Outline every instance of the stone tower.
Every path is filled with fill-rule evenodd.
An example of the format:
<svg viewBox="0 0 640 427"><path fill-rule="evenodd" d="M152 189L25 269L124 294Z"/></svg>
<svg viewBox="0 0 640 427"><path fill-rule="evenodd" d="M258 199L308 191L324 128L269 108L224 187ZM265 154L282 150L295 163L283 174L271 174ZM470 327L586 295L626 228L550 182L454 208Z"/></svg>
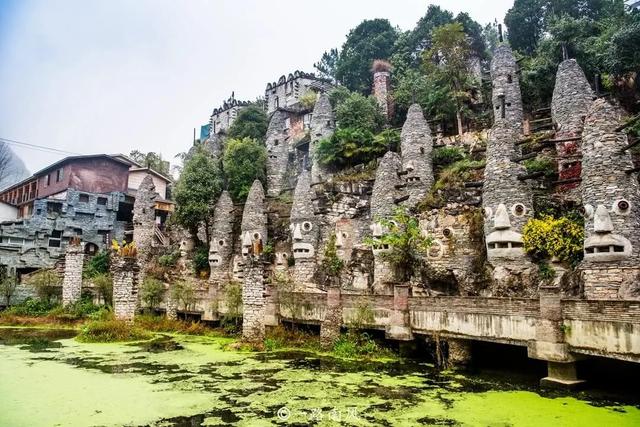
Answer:
<svg viewBox="0 0 640 427"><path fill-rule="evenodd" d="M250 341L260 342L264 339L265 327L264 321L265 303L264 270L260 257L264 245L267 241L267 224L264 206L264 191L260 180L255 180L248 195L244 208L241 227L241 246L243 277L242 293L243 311L243 338Z"/></svg>
<svg viewBox="0 0 640 427"><path fill-rule="evenodd" d="M402 129L401 136L401 145L402 169L405 174L404 177L409 198L406 202L407 206L414 207L421 201L431 188L434 182L432 158L433 143L429 126L424 117L421 107L417 104L412 104L408 110L407 117Z"/></svg>
<svg viewBox="0 0 640 427"><path fill-rule="evenodd" d="M146 256L153 244L154 238L155 214L155 202L157 195L154 182L151 175L147 174L144 178L137 191L133 209L133 240L138 248L139 256L142 262L146 261Z"/></svg>
<svg viewBox="0 0 640 427"><path fill-rule="evenodd" d="M487 143L485 175L483 187L483 206L485 214L484 231L489 265L493 268L493 287L490 291L496 296L509 295L512 286L527 288L530 293L535 293L535 283L526 280L532 273L532 266L523 250L522 229L527 220L532 217L533 202L531 189L517 177L525 173L525 168L511 160L517 153L515 142L521 137L523 112L519 84L516 73L517 66L510 48L503 44L496 49L491 65L493 89L492 96L495 120Z"/></svg>
<svg viewBox="0 0 640 427"><path fill-rule="evenodd" d="M310 282L315 270L316 253L318 245L319 235L319 224L314 215L313 196L313 191L310 186L311 182L311 177L309 172L305 171L298 177L298 181L295 189L292 207L290 217L290 232L292 240L292 250L295 263L293 274L294 280L301 283Z"/></svg>
<svg viewBox="0 0 640 427"><path fill-rule="evenodd" d="M234 210L233 203L227 191L223 191L215 205L213 217L213 223L210 237L209 258L208 256L211 274L210 275L210 281L218 285L225 282L228 279L229 265L233 252L233 234Z"/></svg>
<svg viewBox="0 0 640 427"><path fill-rule="evenodd" d="M519 82L517 74L518 68L514 55L510 47L505 44L501 44L496 48L491 64L492 94L492 102L494 114L494 123L497 125L503 123L507 123L518 134L522 133L523 113L522 101Z"/></svg>
<svg viewBox="0 0 640 427"><path fill-rule="evenodd" d="M394 113L394 108L393 99L391 93L391 78L390 65L385 61L381 61L375 60L373 68L373 83L372 92L379 106L386 123L391 119Z"/></svg>
<svg viewBox="0 0 640 427"><path fill-rule="evenodd" d="M311 140L309 152L312 164L311 171L311 180L312 184L324 181L327 174L323 167L318 162L315 155L315 150L318 142L322 139L330 137L333 133L335 129L335 120L332 108L327 94L323 92L319 94L314 107L310 124L311 132Z"/></svg>
<svg viewBox="0 0 640 427"><path fill-rule="evenodd" d="M279 195L284 186L284 177L286 172L288 160L288 136L285 121L287 117L284 111L276 110L271 117L267 131L265 143L267 151L267 162L266 166L267 176L267 195L274 197Z"/></svg>
<svg viewBox="0 0 640 427"><path fill-rule="evenodd" d="M581 150L579 138L582 134L586 114L594 98L594 94L583 71L575 59L567 59L560 63L558 68L551 106L551 112L554 125L556 129L555 139L560 141L556 143L559 180L563 181L579 177L581 169ZM563 193L577 187L579 183L575 182L562 185L558 190Z"/></svg>
<svg viewBox="0 0 640 427"><path fill-rule="evenodd" d="M585 215L585 228L584 259L580 267L584 284L584 290L586 298L603 299L614 299L640 296L640 287L638 283L640 268L640 198L637 172L626 172L634 167L630 153L624 149L627 144L627 138L624 133L614 131L620 122L620 115L605 99L599 99L591 103L585 122L583 138L583 163L581 189Z"/></svg>
<svg viewBox="0 0 640 427"><path fill-rule="evenodd" d="M398 173L402 164L399 156L393 152L387 152L381 160L378 166L377 170L371 198L371 208L370 208L372 223L370 227L374 238L381 237L388 230L378 221L381 219L389 219L393 214L396 207L396 202L397 186L402 183L398 176ZM389 262L383 259L382 254L390 249L387 247L373 246L374 262L374 292L379 292L384 291L386 283L392 281L395 276Z"/></svg>

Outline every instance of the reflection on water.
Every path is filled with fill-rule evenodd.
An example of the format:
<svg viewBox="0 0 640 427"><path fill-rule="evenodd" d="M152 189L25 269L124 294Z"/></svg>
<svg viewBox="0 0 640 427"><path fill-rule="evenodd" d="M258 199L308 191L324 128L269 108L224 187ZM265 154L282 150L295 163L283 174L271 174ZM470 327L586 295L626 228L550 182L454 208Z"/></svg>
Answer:
<svg viewBox="0 0 640 427"><path fill-rule="evenodd" d="M20 349L20 354L10 353L16 363L23 360L29 363L52 362L79 370L131 381L142 381L161 391L169 390L191 396L182 400L175 398L166 405L184 409L182 415L165 416L162 410L138 416L149 421L135 425L189 426L208 425L252 425L257 420L266 425L486 425L527 425L562 424L566 420L584 425L640 425L637 396L607 396L584 392L576 394L538 390L532 378L510 380L486 375L463 375L435 370L432 364L414 360L393 362L351 361L303 352L240 353L224 350L220 339L161 335L148 342L140 344L81 344L72 339L74 331L19 328L0 328L0 347L11 346ZM100 416L113 416L113 424L119 425L122 415L108 406L95 412ZM84 412L92 408L74 407L76 418L68 419L70 424L83 425ZM205 397L198 407L194 407L193 396ZM97 403L108 403L109 394L105 392ZM20 402L7 411L20 410ZM98 381L95 376L88 376L86 381ZM52 407L51 411L72 409ZM137 397L153 399L153 395ZM115 411L110 415L103 412L109 410ZM26 409L24 419L30 419ZM60 393L65 393L63 383Z"/></svg>

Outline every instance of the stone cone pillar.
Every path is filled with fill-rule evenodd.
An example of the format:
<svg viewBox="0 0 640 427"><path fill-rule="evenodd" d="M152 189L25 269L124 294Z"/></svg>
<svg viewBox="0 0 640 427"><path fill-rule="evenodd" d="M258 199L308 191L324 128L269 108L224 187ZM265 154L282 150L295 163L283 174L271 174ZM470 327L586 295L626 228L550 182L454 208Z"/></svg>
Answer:
<svg viewBox="0 0 640 427"><path fill-rule="evenodd" d="M244 340L253 343L260 343L264 341L265 335L265 307L263 267L262 263L258 260L249 258L246 262L245 273L242 290L243 314L243 326L242 335Z"/></svg>
<svg viewBox="0 0 640 427"><path fill-rule="evenodd" d="M65 258L65 265L62 289L62 295L63 305L66 306L74 303L80 300L81 296L83 262L84 256L81 244L74 244L70 243L67 247Z"/></svg>
<svg viewBox="0 0 640 427"><path fill-rule="evenodd" d="M338 287L330 287L327 291L327 306L324 320L321 325L320 335L321 345L324 349L331 348L340 335L340 329L342 325L341 289Z"/></svg>
<svg viewBox="0 0 640 427"><path fill-rule="evenodd" d="M122 320L133 321L138 305L138 293L139 289L138 284L140 268L136 257L124 257L117 255L113 255L111 259L111 265L110 269L113 280L113 294L114 314L117 320Z"/></svg>

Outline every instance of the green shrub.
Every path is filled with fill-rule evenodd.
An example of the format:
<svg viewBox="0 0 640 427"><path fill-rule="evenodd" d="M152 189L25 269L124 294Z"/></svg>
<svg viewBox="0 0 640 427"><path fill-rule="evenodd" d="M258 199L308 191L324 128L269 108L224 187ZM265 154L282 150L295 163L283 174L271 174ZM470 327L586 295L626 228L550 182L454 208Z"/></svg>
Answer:
<svg viewBox="0 0 640 427"><path fill-rule="evenodd" d="M379 131L384 124L384 120L377 102L374 97L366 97L358 93L354 92L336 106L336 119L340 127L344 129L349 128L373 133Z"/></svg>
<svg viewBox="0 0 640 427"><path fill-rule="evenodd" d="M299 100L300 104L305 108L309 109L314 107L317 97L317 93L313 91L309 91L300 97Z"/></svg>
<svg viewBox="0 0 640 427"><path fill-rule="evenodd" d="M203 274L208 276L210 268L208 257L208 250L207 246L202 245L197 247L194 251L193 258L193 264L194 272L199 276Z"/></svg>
<svg viewBox="0 0 640 427"><path fill-rule="evenodd" d="M523 162L523 166L524 165L528 174L531 174L537 172L544 172L545 176L552 176L555 172L555 163L551 159L544 157L541 158L536 158L527 160Z"/></svg>
<svg viewBox="0 0 640 427"><path fill-rule="evenodd" d="M244 202L253 183L257 179L265 183L266 177L265 171L267 155L265 146L254 139L246 138L241 139L231 139L226 142L223 157L223 167L230 195L235 202Z"/></svg>
<svg viewBox="0 0 640 427"><path fill-rule="evenodd" d="M183 310L188 310L195 304L196 300L196 289L195 285L192 281L186 280L179 280L171 285L170 289L172 299L182 306Z"/></svg>
<svg viewBox="0 0 640 427"><path fill-rule="evenodd" d="M212 331L202 323L196 322L190 322L174 319L170 319L165 316L143 315L135 316L135 325L147 331L160 332L179 333L193 335L204 335Z"/></svg>
<svg viewBox="0 0 640 427"><path fill-rule="evenodd" d="M391 149L397 146L400 138L397 130L386 130L375 136L371 131L364 129L340 127L331 137L320 140L316 149L315 155L319 162L323 165L338 169L342 169L360 164L366 164L378 158Z"/></svg>
<svg viewBox="0 0 640 427"><path fill-rule="evenodd" d="M165 288L164 283L159 280L155 278L147 275L144 279L140 289L141 295L141 299L147 308L152 309L156 308L162 301L165 292Z"/></svg>
<svg viewBox="0 0 640 427"><path fill-rule="evenodd" d="M111 319L109 320L98 320L87 323L81 330L76 339L81 342L102 343L111 342L134 341L149 340L153 335L139 327L125 321Z"/></svg>
<svg viewBox="0 0 640 427"><path fill-rule="evenodd" d="M540 219L530 219L523 228L523 242L525 251L535 257L541 258L556 257L563 261L568 262L574 265L582 258L583 254L584 229L582 225L575 221L567 217L554 218L550 216L546 216Z"/></svg>
<svg viewBox="0 0 640 427"><path fill-rule="evenodd" d="M94 286L97 294L104 302L105 304L110 305L112 304L113 294L113 282L111 276L108 274L101 273L94 276L90 279Z"/></svg>
<svg viewBox="0 0 640 427"><path fill-rule="evenodd" d="M361 357L386 357L391 354L389 350L382 348L366 333L355 333L351 332L346 334L342 334L336 341L333 348L333 354L338 357L348 358Z"/></svg>
<svg viewBox="0 0 640 427"><path fill-rule="evenodd" d="M58 306L58 305L45 300L28 298L22 302L11 307L5 311L5 313L14 315L19 316L27 316L38 317L47 315L51 310Z"/></svg>
<svg viewBox="0 0 640 427"><path fill-rule="evenodd" d="M160 266L165 267L173 267L177 265L177 262L180 256L180 251L176 250L168 254L161 255L158 259L157 261Z"/></svg>
<svg viewBox="0 0 640 427"><path fill-rule="evenodd" d="M36 289L37 294L40 299L50 303L53 299L57 299L61 294L61 279L56 271L52 269L43 269L33 274L26 280L27 284L34 286Z"/></svg>
<svg viewBox="0 0 640 427"><path fill-rule="evenodd" d="M465 158L464 152L458 147L442 147L434 150L433 153L433 163L434 167L444 167L448 166Z"/></svg>
<svg viewBox="0 0 640 427"><path fill-rule="evenodd" d="M104 250L97 253L87 261L83 268L83 278L87 279L92 278L98 275L103 275L109 273L110 260L110 252Z"/></svg>
<svg viewBox="0 0 640 427"><path fill-rule="evenodd" d="M251 138L260 141L264 140L268 125L269 120L263 109L256 105L252 105L241 109L228 132L230 138L240 139L245 138Z"/></svg>

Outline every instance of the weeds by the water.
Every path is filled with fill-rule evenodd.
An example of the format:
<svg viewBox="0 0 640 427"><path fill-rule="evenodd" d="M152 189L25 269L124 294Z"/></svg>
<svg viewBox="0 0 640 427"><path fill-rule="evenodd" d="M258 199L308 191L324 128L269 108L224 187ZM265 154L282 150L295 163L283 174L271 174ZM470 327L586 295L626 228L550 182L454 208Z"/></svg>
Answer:
<svg viewBox="0 0 640 427"><path fill-rule="evenodd" d="M111 319L109 320L98 320L89 322L82 328L76 339L82 342L98 343L132 341L139 341L151 339L153 335L140 327L125 321Z"/></svg>
<svg viewBox="0 0 640 427"><path fill-rule="evenodd" d="M28 299L18 304L17 304L0 313L0 324L16 326L30 326L51 324L56 325L75 325L86 319L95 319L104 318L109 311L108 307L95 305L90 300L82 300L64 307L59 304L55 304L42 300L32 299Z"/></svg>
<svg viewBox="0 0 640 427"><path fill-rule="evenodd" d="M214 330L199 322L186 322L186 321L170 319L164 316L141 315L135 317L135 325L147 331L177 333L192 335L206 335L211 334Z"/></svg>

